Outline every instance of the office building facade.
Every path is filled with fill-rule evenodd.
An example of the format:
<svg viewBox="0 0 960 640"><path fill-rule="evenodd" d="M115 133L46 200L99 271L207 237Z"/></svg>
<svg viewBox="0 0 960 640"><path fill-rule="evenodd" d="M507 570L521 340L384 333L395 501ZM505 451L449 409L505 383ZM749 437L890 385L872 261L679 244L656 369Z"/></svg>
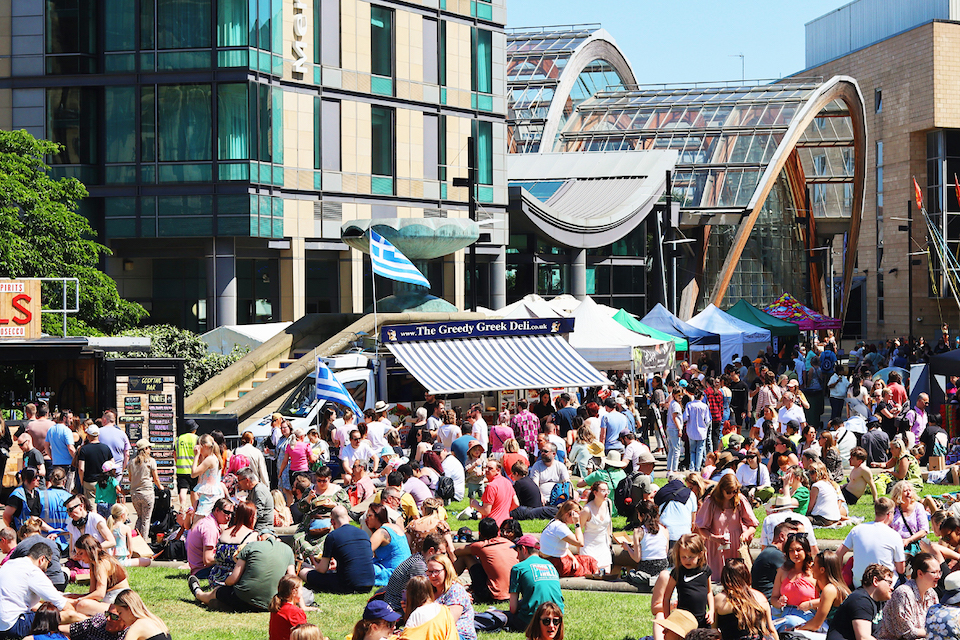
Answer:
<svg viewBox="0 0 960 640"><path fill-rule="evenodd" d="M124 297L144 304L152 322L166 322L200 331L223 325L296 319L309 312L361 312L371 301L369 260L340 241L341 225L353 219L467 217L468 189L453 186L453 178L467 176L467 141L472 135L477 143L478 201L490 233L484 254L494 254L506 244L506 61L505 5L497 0L137 0L0 0L0 127L21 129L63 145L50 162L52 175L80 178L91 194L80 207L113 253L104 266ZM462 307L466 288L463 251L428 264L432 293ZM378 298L389 294L389 284L378 286Z"/></svg>

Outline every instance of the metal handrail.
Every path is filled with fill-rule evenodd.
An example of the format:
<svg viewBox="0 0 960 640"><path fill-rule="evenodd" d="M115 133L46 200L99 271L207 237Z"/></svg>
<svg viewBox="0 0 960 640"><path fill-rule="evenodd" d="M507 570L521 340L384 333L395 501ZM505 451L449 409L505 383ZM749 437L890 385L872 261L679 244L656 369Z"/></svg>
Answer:
<svg viewBox="0 0 960 640"><path fill-rule="evenodd" d="M79 312L79 278L54 277L36 278L36 279L45 282L61 282L62 286L62 298L63 306L59 309L41 309L41 314L46 313L52 313L63 314L62 327L63 337L67 336L67 316L70 314L75 314ZM74 305L72 309L68 305L68 289L67 284L71 282L74 284Z"/></svg>

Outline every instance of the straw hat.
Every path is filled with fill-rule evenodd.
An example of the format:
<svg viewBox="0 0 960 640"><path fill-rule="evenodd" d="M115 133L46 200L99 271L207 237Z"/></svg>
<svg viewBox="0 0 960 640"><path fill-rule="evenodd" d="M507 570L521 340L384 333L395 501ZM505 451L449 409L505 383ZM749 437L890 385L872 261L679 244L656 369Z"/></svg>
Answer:
<svg viewBox="0 0 960 640"><path fill-rule="evenodd" d="M604 459L604 465L619 468L625 468L629 462L623 460L620 452L616 450L609 451Z"/></svg>
<svg viewBox="0 0 960 640"><path fill-rule="evenodd" d="M689 632L695 629L699 626L695 617L688 611L681 609L675 609L667 618L660 620L655 620L654 623L677 634L681 637L685 637Z"/></svg>

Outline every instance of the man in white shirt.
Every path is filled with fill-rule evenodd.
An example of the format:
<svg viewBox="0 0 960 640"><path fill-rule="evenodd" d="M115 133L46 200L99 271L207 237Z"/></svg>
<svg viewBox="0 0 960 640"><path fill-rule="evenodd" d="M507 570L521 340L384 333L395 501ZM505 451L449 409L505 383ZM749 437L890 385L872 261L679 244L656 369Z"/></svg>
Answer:
<svg viewBox="0 0 960 640"><path fill-rule="evenodd" d="M68 623L78 621L83 618L77 615L73 607L64 596L53 584L45 572L52 559L50 548L41 542L30 548L29 555L8 561L0 569L0 637L22 637L30 635L35 615L33 608L41 602L49 602L61 611L61 622Z"/></svg>
<svg viewBox="0 0 960 640"><path fill-rule="evenodd" d="M376 458L377 454L367 440L361 438L361 433L355 429L349 434L349 444L341 448L339 454L342 464L344 480L350 481L350 473L356 461L360 461L365 465L369 466L370 461Z"/></svg>
<svg viewBox="0 0 960 640"><path fill-rule="evenodd" d="M367 409L364 413L364 419L367 429L366 437L374 451L379 455L387 446L386 435L387 425L377 419L377 413L375 409ZM386 406L382 401L377 404Z"/></svg>
<svg viewBox="0 0 960 640"><path fill-rule="evenodd" d="M778 421L780 425L780 433L786 433L786 424L792 420L797 422L801 428L806 425L806 417L802 407L795 403L795 397L793 393L788 391L784 393L782 398L783 406L778 413Z"/></svg>
<svg viewBox="0 0 960 640"><path fill-rule="evenodd" d="M569 482L570 477L566 466L556 461L556 446L552 444L547 445L549 449L541 451L539 458L529 470L531 479L538 485L544 505L548 505L554 485L559 482Z"/></svg>
<svg viewBox="0 0 960 640"><path fill-rule="evenodd" d="M792 510L798 508L798 500L779 493L771 507L772 511L767 515L763 522L760 541L761 547L766 547L773 543L775 526L788 519L798 521L803 524L804 530L807 534L812 553L816 555L819 551L817 541L815 537L813 525L805 515L797 513Z"/></svg>
<svg viewBox="0 0 960 640"><path fill-rule="evenodd" d="M465 469L458 459L443 447L442 443L436 443L432 449L440 456L444 476L450 477L454 482L454 500L459 501L463 499L465 492Z"/></svg>
<svg viewBox="0 0 960 640"><path fill-rule="evenodd" d="M624 448L623 459L631 464L628 467L631 473L641 472L652 477L652 469L649 471L640 471L641 464L646 470L648 461L656 463L648 446L638 441L635 434L631 430L621 434L621 440L624 444Z"/></svg>
<svg viewBox="0 0 960 640"><path fill-rule="evenodd" d="M483 446L485 452L488 450L489 440L489 428L482 416L482 411L480 405L474 404L468 413L468 420L472 420L471 435L475 439Z"/></svg>
<svg viewBox="0 0 960 640"><path fill-rule="evenodd" d="M252 431L245 431L241 437L242 444L233 452L237 455L243 455L248 459L249 465L257 475L258 481L268 487L270 486L270 478L263 453L254 444L255 440Z"/></svg>
<svg viewBox="0 0 960 640"><path fill-rule="evenodd" d="M436 435L443 423L443 416L445 412L445 402L441 399L435 407L433 413L427 417L427 426L436 438Z"/></svg>
<svg viewBox="0 0 960 640"><path fill-rule="evenodd" d="M863 573L867 566L876 563L881 564L898 574L905 573L905 555L902 536L889 526L893 519L896 506L892 500L886 497L881 497L874 503L875 521L858 525L852 529L836 552L842 564L845 556L848 552L853 552L853 577L855 587L859 587Z"/></svg>

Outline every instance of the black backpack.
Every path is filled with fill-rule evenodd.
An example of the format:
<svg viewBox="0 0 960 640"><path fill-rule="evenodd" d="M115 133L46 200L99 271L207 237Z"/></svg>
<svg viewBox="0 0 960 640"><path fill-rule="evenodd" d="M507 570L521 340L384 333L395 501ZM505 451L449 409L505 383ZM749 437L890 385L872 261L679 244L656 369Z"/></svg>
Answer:
<svg viewBox="0 0 960 640"><path fill-rule="evenodd" d="M640 495L640 488L637 486L639 478L645 474L637 472L628 475L617 485L614 494L613 501L619 514L626 517L628 522L628 527L631 522L636 522L636 504Z"/></svg>
<svg viewBox="0 0 960 640"><path fill-rule="evenodd" d="M449 476L443 475L438 479L435 495L446 503L454 499L455 493L455 483Z"/></svg>

